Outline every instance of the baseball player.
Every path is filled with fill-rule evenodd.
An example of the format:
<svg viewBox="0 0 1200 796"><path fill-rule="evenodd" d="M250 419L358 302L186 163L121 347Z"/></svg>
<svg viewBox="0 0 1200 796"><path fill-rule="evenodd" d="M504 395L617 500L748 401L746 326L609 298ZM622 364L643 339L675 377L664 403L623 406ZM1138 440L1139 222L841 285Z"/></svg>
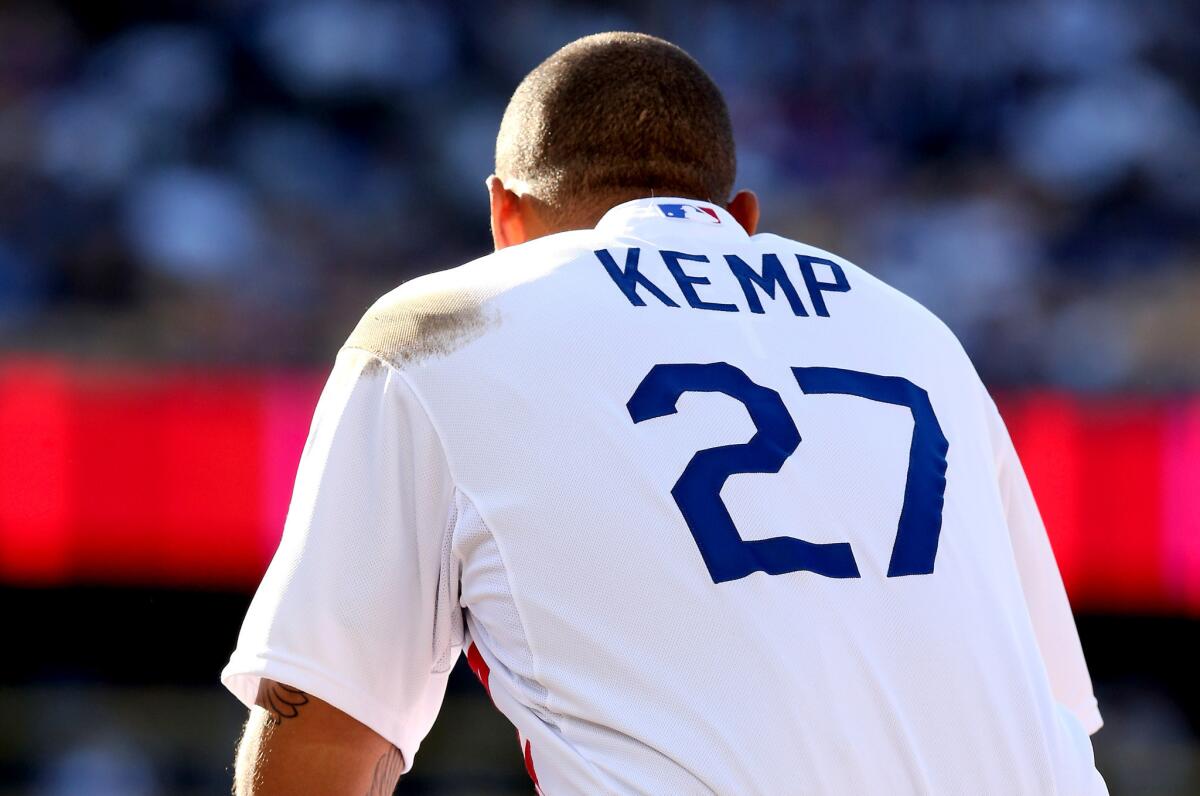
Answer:
<svg viewBox="0 0 1200 796"><path fill-rule="evenodd" d="M643 34L615 33L580 38L552 55L520 83L503 117L488 185L495 253L454 269L410 281L376 302L348 338L317 407L281 543L251 607L223 681L251 710L236 762L236 789L242 794L391 793L437 716L450 670L463 651L499 711L513 723L533 786L546 794L1106 794L1089 739L1102 724L1068 602L1034 499L997 410L954 334L920 305L835 254L759 230L755 194L733 191L736 153L726 104L703 68L673 44Z"/></svg>

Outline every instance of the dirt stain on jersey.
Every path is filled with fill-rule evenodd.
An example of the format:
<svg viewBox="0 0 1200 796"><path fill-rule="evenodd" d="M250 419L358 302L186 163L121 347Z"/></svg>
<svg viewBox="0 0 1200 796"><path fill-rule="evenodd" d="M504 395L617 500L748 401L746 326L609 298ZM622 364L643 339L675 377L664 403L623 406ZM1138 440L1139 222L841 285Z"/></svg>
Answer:
<svg viewBox="0 0 1200 796"><path fill-rule="evenodd" d="M404 298L382 307L377 305L367 312L345 345L371 352L387 363L399 369L437 357L445 356L478 338L501 323L499 313L494 307L489 307L483 297L468 291L449 291Z"/></svg>

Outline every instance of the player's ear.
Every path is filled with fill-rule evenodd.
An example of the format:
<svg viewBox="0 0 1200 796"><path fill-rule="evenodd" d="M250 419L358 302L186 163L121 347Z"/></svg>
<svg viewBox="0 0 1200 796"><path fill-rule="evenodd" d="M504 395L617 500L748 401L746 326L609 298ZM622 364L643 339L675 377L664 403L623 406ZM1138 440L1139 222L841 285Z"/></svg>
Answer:
<svg viewBox="0 0 1200 796"><path fill-rule="evenodd" d="M760 209L758 199L755 193L749 190L740 190L728 204L726 208L733 217L746 231L750 235L756 234L760 216Z"/></svg>
<svg viewBox="0 0 1200 796"><path fill-rule="evenodd" d="M524 221L520 208L520 198L513 192L507 189L500 178L495 175L490 175L486 182L489 191L491 228L494 246L497 251L506 247L524 242L527 238Z"/></svg>

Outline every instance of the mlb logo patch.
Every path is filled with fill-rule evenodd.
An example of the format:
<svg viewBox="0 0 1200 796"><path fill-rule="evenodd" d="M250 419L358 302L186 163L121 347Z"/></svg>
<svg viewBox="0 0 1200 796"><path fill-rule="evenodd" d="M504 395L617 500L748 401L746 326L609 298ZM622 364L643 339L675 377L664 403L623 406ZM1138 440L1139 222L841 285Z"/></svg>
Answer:
<svg viewBox="0 0 1200 796"><path fill-rule="evenodd" d="M686 204L679 204L661 203L656 206L665 217L695 220L713 224L720 224L721 220L713 208Z"/></svg>

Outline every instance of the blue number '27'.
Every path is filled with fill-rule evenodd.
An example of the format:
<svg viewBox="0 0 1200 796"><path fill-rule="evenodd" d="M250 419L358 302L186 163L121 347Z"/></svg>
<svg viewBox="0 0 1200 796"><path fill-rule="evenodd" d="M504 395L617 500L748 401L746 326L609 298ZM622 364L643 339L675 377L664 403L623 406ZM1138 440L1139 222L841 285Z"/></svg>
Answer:
<svg viewBox="0 0 1200 796"><path fill-rule="evenodd" d="M676 413L678 400L686 392L719 392L741 402L757 430L749 442L701 450L693 456L671 491L714 582L719 583L740 579L758 570L773 575L805 570L831 578L855 578L861 576L851 546L846 542L819 544L788 535L759 540L743 540L719 494L729 476L742 473L777 473L802 439L778 392L753 382L743 371L725 362L702 364L662 364L652 367L626 405L635 423ZM909 408L914 421L904 496L887 576L932 574L939 540L946 482L948 444L925 391L906 379L835 368L791 368L800 388L807 394L844 394Z"/></svg>

